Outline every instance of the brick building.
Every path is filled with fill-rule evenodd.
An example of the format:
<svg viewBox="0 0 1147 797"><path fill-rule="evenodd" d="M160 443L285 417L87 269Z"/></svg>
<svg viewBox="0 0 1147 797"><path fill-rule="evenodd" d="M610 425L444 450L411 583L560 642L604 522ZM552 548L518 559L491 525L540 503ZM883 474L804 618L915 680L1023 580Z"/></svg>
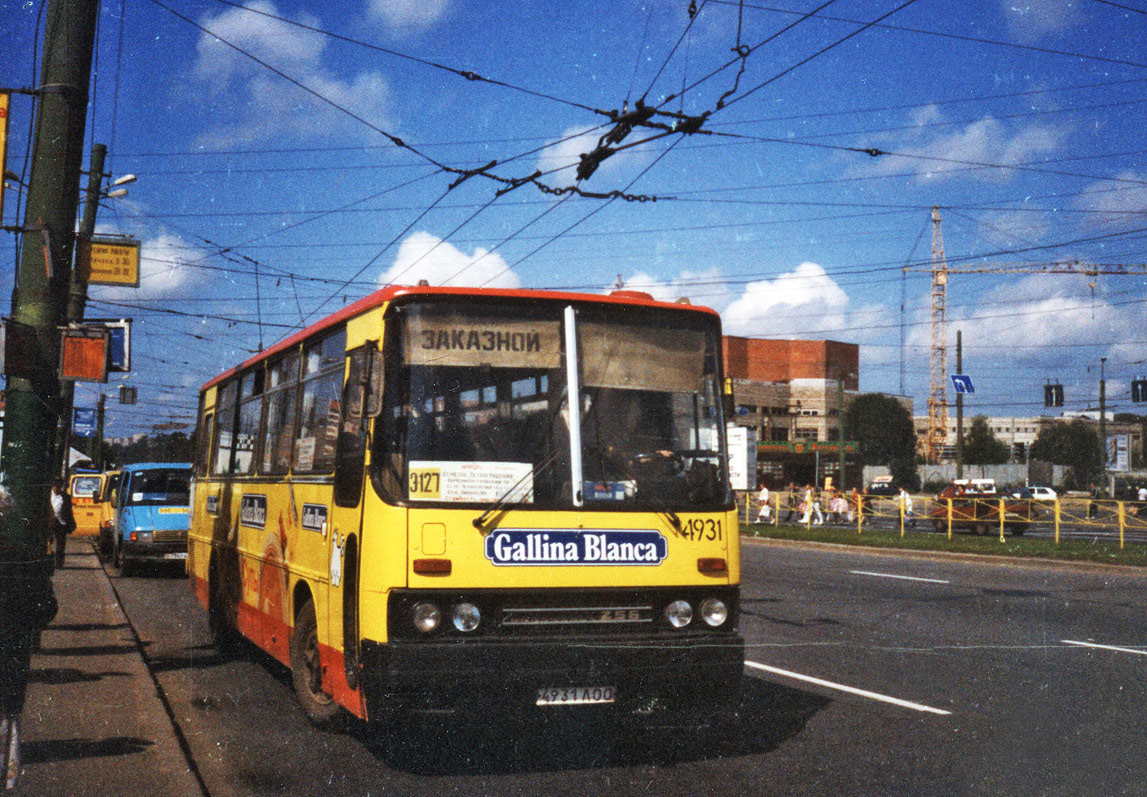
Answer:
<svg viewBox="0 0 1147 797"><path fill-rule="evenodd" d="M735 424L756 429L758 440L758 475L772 485L816 483L822 485L827 476L839 485L839 420L841 408L859 391L859 345L827 340L774 340L726 336L722 341L726 377L731 380L736 407ZM859 467L854 468L855 450L846 440L846 485L851 486L859 480Z"/></svg>

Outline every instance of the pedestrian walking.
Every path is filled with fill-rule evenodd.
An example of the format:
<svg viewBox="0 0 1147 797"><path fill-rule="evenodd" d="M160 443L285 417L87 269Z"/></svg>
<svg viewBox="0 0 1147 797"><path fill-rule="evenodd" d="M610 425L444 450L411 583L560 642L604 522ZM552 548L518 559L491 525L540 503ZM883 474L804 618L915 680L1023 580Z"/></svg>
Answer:
<svg viewBox="0 0 1147 797"><path fill-rule="evenodd" d="M915 528L915 517L913 513L913 504L912 499L905 488L901 486L899 494L899 499L902 507L905 524L911 528Z"/></svg>
<svg viewBox="0 0 1147 797"><path fill-rule="evenodd" d="M824 518L820 507L818 495L812 485L806 485L803 503L804 514L799 522L808 525L810 521L813 516L812 525L824 525Z"/></svg>
<svg viewBox="0 0 1147 797"><path fill-rule="evenodd" d="M68 535L74 531L76 527L71 504L71 496L65 488L63 481L59 479L54 479L51 485L51 504L53 512L54 559L56 567L62 567L64 562L66 544Z"/></svg>
<svg viewBox="0 0 1147 797"><path fill-rule="evenodd" d="M794 484L790 482L787 488L786 511L784 522L788 523L791 522L794 516L798 512L799 506L799 502L797 489Z"/></svg>
<svg viewBox="0 0 1147 797"><path fill-rule="evenodd" d="M760 485L760 491L758 497L758 512L757 523L767 523L771 521L772 511L770 504L770 492L766 484L763 481Z"/></svg>

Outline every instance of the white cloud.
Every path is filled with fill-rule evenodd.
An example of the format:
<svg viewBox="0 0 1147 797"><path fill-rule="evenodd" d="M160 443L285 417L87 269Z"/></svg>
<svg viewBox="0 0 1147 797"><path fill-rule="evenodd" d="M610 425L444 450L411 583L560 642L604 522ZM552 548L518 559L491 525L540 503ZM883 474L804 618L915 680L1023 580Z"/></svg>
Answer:
<svg viewBox="0 0 1147 797"><path fill-rule="evenodd" d="M267 0L254 0L244 7L264 13L256 13L243 9L230 9L201 23L213 34L202 34L197 45L197 58L190 71L196 82L206 87L209 97L225 92L241 99L231 105L239 110L228 116L223 115L196 140L197 147L223 149L288 133L303 135L369 134L368 128L334 106L344 108L379 127L390 127L386 114L389 94L387 82L380 72L364 72L345 80L330 73L324 66L325 37L263 15L281 16L275 5ZM326 102L271 71L219 40L223 39L273 67L330 101ZM306 14L297 19L301 24L316 26L319 20Z"/></svg>
<svg viewBox="0 0 1147 797"><path fill-rule="evenodd" d="M213 34L202 33L197 44L197 58L193 67L194 74L217 89L224 88L233 80L242 80L260 67L236 48L285 70L313 69L326 45L323 36L272 18L281 15L274 4L265 0L255 0L240 8L227 9L217 16L204 19L201 24ZM316 28L319 20L309 15L304 15L295 21Z"/></svg>
<svg viewBox="0 0 1147 797"><path fill-rule="evenodd" d="M624 289L650 293L657 301L675 302L682 297L689 297L692 303L719 308L724 306L730 299L725 277L719 268L711 267L700 271L685 270L675 277L666 280L644 272L624 276L623 283ZM616 286L612 284L603 288L605 292L614 290Z"/></svg>
<svg viewBox="0 0 1147 797"><path fill-rule="evenodd" d="M1116 175L1113 179L1100 181L1089 185L1078 197L1075 207L1085 210L1096 211L1085 219L1087 223L1097 226L1108 226L1113 225L1119 227L1134 225L1139 226L1144 215L1147 211L1147 175L1130 170L1126 170Z"/></svg>
<svg viewBox="0 0 1147 797"><path fill-rule="evenodd" d="M1049 35L1066 30L1079 24L1081 17L1076 0L1000 0L1000 5L1005 17L1009 32L1014 39L1023 44L1034 44Z"/></svg>
<svg viewBox="0 0 1147 797"><path fill-rule="evenodd" d="M873 162L855 167L849 171L855 175L900 173L907 169L915 172L921 181L955 176L988 181L1008 181L1015 175L1015 171L1007 168L969 168L976 164L1020 165L1055 151L1063 146L1068 131L1063 127L1052 127L1034 124L1013 131L990 115L948 133L935 134L934 129L941 116L934 107L917 112L913 122L919 126L902 136L881 142L879 148L909 157L885 156Z"/></svg>
<svg viewBox="0 0 1147 797"><path fill-rule="evenodd" d="M500 288L517 288L521 286L520 280L500 255L481 248L476 249L469 255L428 232L416 232L407 237L400 246L393 264L379 279L379 284L414 284L423 279L435 286L480 286Z"/></svg>
<svg viewBox="0 0 1147 797"><path fill-rule="evenodd" d="M799 337L814 333L824 338L828 331L848 326L849 297L819 264L804 261L793 271L779 275L776 279L751 282L745 288L744 293L725 308L722 315L726 332L733 335Z"/></svg>
<svg viewBox="0 0 1147 797"><path fill-rule="evenodd" d="M410 29L423 29L431 26L443 18L449 10L450 0L369 0L367 14L369 19L384 24L387 28L395 30L400 33Z"/></svg>
<svg viewBox="0 0 1147 797"><path fill-rule="evenodd" d="M1046 236L1051 231L1050 216L1049 212L1033 210L1029 211L1015 210L989 212L982 214L977 220L977 230L981 238L988 244L1003 248L1020 246L1037 242Z"/></svg>

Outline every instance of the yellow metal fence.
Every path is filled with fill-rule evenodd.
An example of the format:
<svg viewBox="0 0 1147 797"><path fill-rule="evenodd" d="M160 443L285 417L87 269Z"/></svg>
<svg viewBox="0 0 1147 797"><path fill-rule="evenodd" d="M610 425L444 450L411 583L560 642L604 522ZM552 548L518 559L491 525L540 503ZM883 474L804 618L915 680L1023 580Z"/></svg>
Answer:
<svg viewBox="0 0 1147 797"><path fill-rule="evenodd" d="M1057 545L1063 537L1118 539L1121 548L1127 543L1147 543L1147 503L1085 498L1058 498L1053 501L1013 498L1009 496L964 496L942 499L925 495L911 495L905 501L896 496L818 493L809 502L806 491L770 491L767 511L763 511L758 492L741 494L739 498L742 519L751 524L852 527L860 534L867 528L898 530L902 537L909 531L944 533L950 538L955 533L993 534L1003 541L1007 535L1019 536L1029 532L1053 537Z"/></svg>

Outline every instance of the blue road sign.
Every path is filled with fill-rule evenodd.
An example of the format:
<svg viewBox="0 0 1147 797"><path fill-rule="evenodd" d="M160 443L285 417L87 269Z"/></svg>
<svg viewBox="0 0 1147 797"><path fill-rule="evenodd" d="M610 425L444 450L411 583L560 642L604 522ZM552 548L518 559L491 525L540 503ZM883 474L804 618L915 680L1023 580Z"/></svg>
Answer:
<svg viewBox="0 0 1147 797"><path fill-rule="evenodd" d="M957 394L974 394L974 388L970 376L961 374L955 374L950 377Z"/></svg>
<svg viewBox="0 0 1147 797"><path fill-rule="evenodd" d="M79 437L90 437L94 435L96 430L97 421L95 408L89 408L75 407L73 410L73 435Z"/></svg>

